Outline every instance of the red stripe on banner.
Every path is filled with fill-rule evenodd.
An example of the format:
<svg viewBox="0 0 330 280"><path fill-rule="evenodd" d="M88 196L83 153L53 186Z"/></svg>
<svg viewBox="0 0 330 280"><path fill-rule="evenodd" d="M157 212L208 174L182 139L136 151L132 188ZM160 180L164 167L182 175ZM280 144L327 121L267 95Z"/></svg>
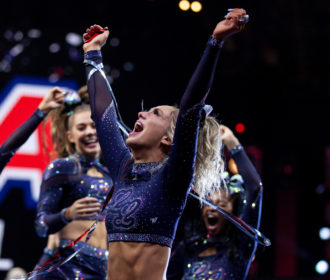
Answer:
<svg viewBox="0 0 330 280"><path fill-rule="evenodd" d="M280 277L291 277L296 276L297 268L297 216L298 190L294 189L277 189L277 194L276 227L275 244L275 254L276 258L275 269L275 276Z"/></svg>

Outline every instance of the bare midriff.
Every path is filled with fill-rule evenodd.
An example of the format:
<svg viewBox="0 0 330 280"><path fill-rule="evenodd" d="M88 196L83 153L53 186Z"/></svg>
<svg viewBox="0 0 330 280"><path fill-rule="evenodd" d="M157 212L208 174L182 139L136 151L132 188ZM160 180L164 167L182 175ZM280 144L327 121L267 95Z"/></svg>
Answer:
<svg viewBox="0 0 330 280"><path fill-rule="evenodd" d="M60 238L70 239L74 240L77 238L91 226L94 222L93 220L74 220L64 227L60 232ZM99 221L88 242L88 244L101 249L107 249L107 234L106 230L105 223L104 221ZM81 241L85 241L87 237L83 237Z"/></svg>
<svg viewBox="0 0 330 280"><path fill-rule="evenodd" d="M169 247L157 244L141 242L109 242L109 254L108 267L107 280L166 280L166 271L171 250Z"/></svg>

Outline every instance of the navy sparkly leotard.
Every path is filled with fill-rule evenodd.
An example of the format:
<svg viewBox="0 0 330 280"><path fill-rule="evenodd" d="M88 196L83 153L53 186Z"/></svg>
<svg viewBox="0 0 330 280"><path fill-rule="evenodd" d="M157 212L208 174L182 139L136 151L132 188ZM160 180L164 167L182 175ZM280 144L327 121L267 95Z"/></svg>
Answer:
<svg viewBox="0 0 330 280"><path fill-rule="evenodd" d="M92 161L88 159L84 156L77 153L75 155L64 158L57 159L49 164L44 173L41 188L37 211L37 215L35 223L36 229L39 236L45 237L49 234L57 232L61 229L69 222L65 220L63 210L67 207L71 206L74 201L87 196L96 197L101 204L101 206L113 184L108 172L106 168L96 159ZM91 167L95 167L98 171L102 173L104 177L92 177L86 174ZM84 219L95 220L96 217L87 217ZM105 218L100 216L98 218L102 220Z"/></svg>
<svg viewBox="0 0 330 280"><path fill-rule="evenodd" d="M91 61L101 67L102 59L100 51L91 51L85 54L85 58L88 80L87 84L93 119L96 125L102 152L114 183L114 193L106 217L106 223L109 242L126 241L155 243L171 247L175 235L177 224L184 208L193 176L194 164L201 111L212 83L215 68L222 44L211 38L208 42L201 60L190 81L182 99L171 152L167 161L161 162L135 164L132 156L122 137L116 121L116 114L109 88L101 71L95 71L95 67L91 66Z"/></svg>
<svg viewBox="0 0 330 280"><path fill-rule="evenodd" d="M195 236L189 240L180 242L173 252L171 257L167 274L167 280L174 280L210 279L217 280L227 279L236 280L242 280L246 279L252 259L255 253L257 243L241 232L237 231L235 240L231 240L230 236L220 236L213 238L204 238L200 236ZM231 153L244 180L245 194L244 206L240 218L249 224L258 229L261 215L262 193L262 184L259 176L251 162L241 146L237 146L238 149L232 150ZM199 254L211 247L216 247L217 254L205 257L200 257ZM237 251L236 256L230 256L229 250L233 245L233 241Z"/></svg>
<svg viewBox="0 0 330 280"><path fill-rule="evenodd" d="M34 131L45 117L45 114L38 108L31 116L31 117L27 120L11 134L8 138L0 147L0 174L4 168L16 151L18 149L19 149Z"/></svg>
<svg viewBox="0 0 330 280"><path fill-rule="evenodd" d="M49 164L44 173L41 188L35 224L38 235L45 238L48 234L56 233L69 223L64 217L65 208L71 206L75 200L88 196L95 197L102 205L105 200L107 195L113 184L108 171L99 161L99 159L90 160L84 156L77 153L72 156L57 159ZM75 254L71 260L63 264L58 268L53 271L37 276L37 280L56 279L95 279L104 280L106 277L108 251L93 246L84 242L78 242L71 248L61 253L63 260ZM94 177L87 175L87 171L94 166L99 172L103 174L103 177ZM51 254L56 253L59 248L64 248L64 247L74 240L61 239L58 248L54 250ZM98 217L92 217L80 218L80 220L105 220L100 214ZM49 260L49 253L47 249L42 260ZM79 249L79 254L75 253Z"/></svg>

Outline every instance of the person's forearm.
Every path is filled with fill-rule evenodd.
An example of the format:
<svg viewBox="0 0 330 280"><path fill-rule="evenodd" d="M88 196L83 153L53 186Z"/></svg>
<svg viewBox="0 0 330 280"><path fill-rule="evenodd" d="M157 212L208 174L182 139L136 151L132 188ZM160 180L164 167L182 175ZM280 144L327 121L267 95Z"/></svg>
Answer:
<svg viewBox="0 0 330 280"><path fill-rule="evenodd" d="M212 84L217 63L222 46L223 42L211 37L207 43L206 48L198 65L190 80L186 89L183 97L181 101L181 109L186 110L195 105L205 101L206 98L210 90Z"/></svg>
<svg viewBox="0 0 330 280"><path fill-rule="evenodd" d="M19 147L20 148L24 144L29 137L35 130L42 121L46 115L46 114L38 108L25 122L12 133L2 145L0 149L0 173L13 155Z"/></svg>

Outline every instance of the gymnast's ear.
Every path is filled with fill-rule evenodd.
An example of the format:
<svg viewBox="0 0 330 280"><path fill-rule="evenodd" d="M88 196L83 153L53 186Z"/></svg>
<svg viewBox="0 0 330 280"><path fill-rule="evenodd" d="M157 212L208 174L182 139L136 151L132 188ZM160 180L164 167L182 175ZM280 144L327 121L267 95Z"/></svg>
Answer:
<svg viewBox="0 0 330 280"><path fill-rule="evenodd" d="M164 135L161 139L161 144L165 146L166 147L170 148L172 144L172 141L168 135Z"/></svg>
<svg viewBox="0 0 330 280"><path fill-rule="evenodd" d="M74 139L71 131L69 129L67 132L66 130L66 135L67 139L70 143L74 143Z"/></svg>

